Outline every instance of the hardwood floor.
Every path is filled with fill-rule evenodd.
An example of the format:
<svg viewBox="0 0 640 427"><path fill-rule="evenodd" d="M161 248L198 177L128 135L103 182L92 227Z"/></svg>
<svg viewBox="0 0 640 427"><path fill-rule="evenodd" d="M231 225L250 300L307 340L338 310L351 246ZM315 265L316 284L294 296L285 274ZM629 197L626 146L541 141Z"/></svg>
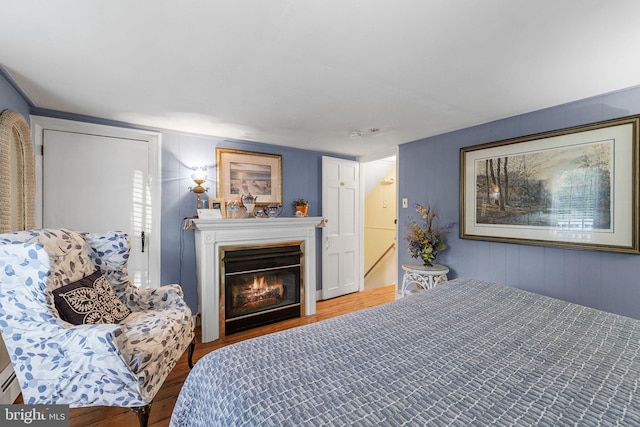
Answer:
<svg viewBox="0 0 640 427"><path fill-rule="evenodd" d="M362 309L386 303L395 300L395 285L390 285L343 296L328 300L318 302L315 315L283 321L278 323L234 334L204 345L200 340L200 328L196 328L197 342L194 357L194 363L206 354L214 350L236 342L262 335L315 322ZM152 405L149 421L149 427L163 427L169 425L170 417L183 383L189 372L186 353L166 379L164 384L156 396ZM138 425L137 416L131 411L125 408L107 407L92 407L86 408L70 409L70 427L86 426L99 427L129 427ZM20 395L15 403L23 403Z"/></svg>

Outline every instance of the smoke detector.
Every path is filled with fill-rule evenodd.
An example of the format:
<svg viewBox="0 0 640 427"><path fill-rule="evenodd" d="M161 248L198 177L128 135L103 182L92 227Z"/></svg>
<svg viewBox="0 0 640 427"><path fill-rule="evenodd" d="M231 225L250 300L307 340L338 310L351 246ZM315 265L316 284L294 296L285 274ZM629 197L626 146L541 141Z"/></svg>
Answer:
<svg viewBox="0 0 640 427"><path fill-rule="evenodd" d="M375 135L380 135L383 133L382 129L373 127L371 128L370 128L365 131L353 131L349 132L349 138L352 139L359 139L366 136Z"/></svg>

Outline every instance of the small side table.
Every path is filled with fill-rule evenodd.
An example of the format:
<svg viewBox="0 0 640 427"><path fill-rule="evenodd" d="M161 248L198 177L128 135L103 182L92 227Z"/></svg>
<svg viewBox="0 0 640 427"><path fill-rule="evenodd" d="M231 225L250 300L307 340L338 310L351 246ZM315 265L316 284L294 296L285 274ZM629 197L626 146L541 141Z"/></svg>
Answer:
<svg viewBox="0 0 640 427"><path fill-rule="evenodd" d="M403 278L401 293L402 296L406 295L408 286L413 283L425 289L429 289L448 280L447 275L449 268L439 264L434 264L431 266L427 266L423 264L413 263L402 264L402 268L405 272Z"/></svg>

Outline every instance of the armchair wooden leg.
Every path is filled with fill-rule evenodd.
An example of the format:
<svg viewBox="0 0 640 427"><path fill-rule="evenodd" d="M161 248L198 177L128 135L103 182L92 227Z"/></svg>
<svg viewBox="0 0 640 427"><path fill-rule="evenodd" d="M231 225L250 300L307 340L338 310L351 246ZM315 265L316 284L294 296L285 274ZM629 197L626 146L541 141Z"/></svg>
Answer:
<svg viewBox="0 0 640 427"><path fill-rule="evenodd" d="M194 365L193 362L193 355L195 348L195 336L194 338L190 344L189 343L188 352L188 365L190 369L192 369Z"/></svg>
<svg viewBox="0 0 640 427"><path fill-rule="evenodd" d="M129 408L138 416L140 427L147 427L151 408L151 404L147 404L149 405Z"/></svg>

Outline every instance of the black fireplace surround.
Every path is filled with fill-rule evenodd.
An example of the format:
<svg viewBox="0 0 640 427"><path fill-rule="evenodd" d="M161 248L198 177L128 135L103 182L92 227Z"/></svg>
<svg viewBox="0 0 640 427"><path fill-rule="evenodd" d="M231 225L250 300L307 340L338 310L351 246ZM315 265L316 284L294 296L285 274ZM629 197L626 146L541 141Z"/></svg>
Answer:
<svg viewBox="0 0 640 427"><path fill-rule="evenodd" d="M221 248L221 300L224 304L220 312L222 336L283 320L302 316L303 270L303 241L276 244L253 246L234 246Z"/></svg>

